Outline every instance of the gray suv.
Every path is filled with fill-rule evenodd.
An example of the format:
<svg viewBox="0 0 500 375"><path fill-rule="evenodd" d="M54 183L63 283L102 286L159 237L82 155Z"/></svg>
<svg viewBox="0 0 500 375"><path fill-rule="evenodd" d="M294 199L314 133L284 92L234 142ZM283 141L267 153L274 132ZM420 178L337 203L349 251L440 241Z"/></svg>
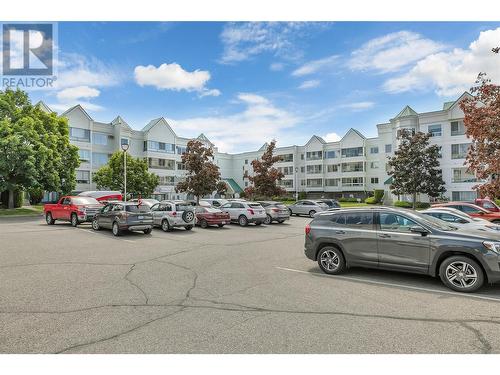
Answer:
<svg viewBox="0 0 500 375"><path fill-rule="evenodd" d="M121 235L123 231L142 231L146 234L151 234L153 223L152 215L148 208L144 206L140 206L136 203L116 201L118 202L109 203L98 212L95 215L92 221L92 228L97 231L103 228L111 229L114 236L118 236Z"/></svg>
<svg viewBox="0 0 500 375"><path fill-rule="evenodd" d="M374 208L372 209L356 209L332 211L317 214L313 220L306 226L305 245L305 254L308 258L317 262L322 271L328 274L338 274L350 267L356 266L417 273L438 276L447 287L460 292L474 292L486 282L493 283L500 281L500 233L463 229L459 231L445 222L413 211L388 208Z"/></svg>

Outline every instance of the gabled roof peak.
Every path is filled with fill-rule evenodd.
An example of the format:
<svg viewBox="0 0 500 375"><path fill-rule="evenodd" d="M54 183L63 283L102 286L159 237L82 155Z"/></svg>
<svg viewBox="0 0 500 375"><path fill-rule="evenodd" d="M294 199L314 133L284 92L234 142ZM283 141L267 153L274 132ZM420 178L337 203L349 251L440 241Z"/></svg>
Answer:
<svg viewBox="0 0 500 375"><path fill-rule="evenodd" d="M410 106L406 105L399 113L395 118L405 117L410 116L417 116L418 114L417 112L413 110Z"/></svg>
<svg viewBox="0 0 500 375"><path fill-rule="evenodd" d="M85 110L80 104L78 104L70 108L61 114L61 116L64 116L77 109L81 111L89 120L93 121L93 119Z"/></svg>

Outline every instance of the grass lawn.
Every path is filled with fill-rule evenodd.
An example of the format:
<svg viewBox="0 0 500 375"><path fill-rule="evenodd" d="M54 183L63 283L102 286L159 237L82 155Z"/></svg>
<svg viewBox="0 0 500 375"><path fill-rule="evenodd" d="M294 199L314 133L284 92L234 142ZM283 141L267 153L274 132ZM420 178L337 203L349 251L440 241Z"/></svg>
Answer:
<svg viewBox="0 0 500 375"><path fill-rule="evenodd" d="M343 208L352 208L370 206L374 206L376 205L371 205L363 202L359 203L355 202L339 202L342 209Z"/></svg>
<svg viewBox="0 0 500 375"><path fill-rule="evenodd" d="M40 215L43 211L43 205L35 205L33 206L29 206L11 209L1 209L0 207L0 217L5 216L36 216Z"/></svg>

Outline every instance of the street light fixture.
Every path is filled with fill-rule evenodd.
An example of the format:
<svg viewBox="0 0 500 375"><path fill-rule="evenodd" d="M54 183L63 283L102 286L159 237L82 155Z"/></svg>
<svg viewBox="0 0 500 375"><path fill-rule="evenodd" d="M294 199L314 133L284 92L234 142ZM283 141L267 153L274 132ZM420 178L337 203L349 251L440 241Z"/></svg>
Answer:
<svg viewBox="0 0 500 375"><path fill-rule="evenodd" d="M298 198L298 188L297 184L298 182L298 178L297 173L298 175L298 169L299 171L298 167L295 167L295 179L294 183L295 187L295 199L297 202Z"/></svg>
<svg viewBox="0 0 500 375"><path fill-rule="evenodd" d="M129 148L129 144L127 143L125 144L121 144L121 149L123 150L124 160L124 196L123 201L126 201L127 199L127 186L126 167L126 155L127 151Z"/></svg>

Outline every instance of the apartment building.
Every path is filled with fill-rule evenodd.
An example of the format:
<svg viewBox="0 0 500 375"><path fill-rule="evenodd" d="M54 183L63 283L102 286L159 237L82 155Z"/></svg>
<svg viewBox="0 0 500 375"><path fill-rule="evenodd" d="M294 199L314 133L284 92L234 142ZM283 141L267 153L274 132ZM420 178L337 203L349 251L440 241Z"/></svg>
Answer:
<svg viewBox="0 0 500 375"><path fill-rule="evenodd" d="M464 163L470 140L464 135L463 114L458 104L469 93L465 93L455 101L444 103L441 109L432 112L418 113L408 105L386 123L376 124L378 137L368 138L355 129L351 129L337 142L325 142L321 137L313 135L305 145L278 147L275 153L282 156L282 161L276 164L285 176L280 185L291 194L304 192L313 197L363 197L374 189L386 189L386 200L395 199L388 190L391 180L387 173L388 158L398 146L397 135L403 129L431 133L431 143L441 146L441 164L446 191L444 195L454 200L471 200L477 195L471 188L477 183L475 177L467 173ZM155 192L155 197L163 199L185 198L184 194L175 193L175 185L185 177L185 168L180 159L189 139L178 136L164 118L153 119L140 131L133 129L119 116L109 123L96 121L78 104L61 114L69 119L70 139L79 149L81 164L77 172L77 191L97 189L92 180L92 173L106 163L113 152L120 150L123 143L128 143L131 156L147 158L150 171L160 176L160 183ZM221 153L205 135L201 134L196 138L214 149L215 160L228 187L228 195L236 196L251 183L244 178L245 172L252 174L251 161L261 156L267 145L263 145L259 150L236 154ZM427 197L419 197L424 202Z"/></svg>

